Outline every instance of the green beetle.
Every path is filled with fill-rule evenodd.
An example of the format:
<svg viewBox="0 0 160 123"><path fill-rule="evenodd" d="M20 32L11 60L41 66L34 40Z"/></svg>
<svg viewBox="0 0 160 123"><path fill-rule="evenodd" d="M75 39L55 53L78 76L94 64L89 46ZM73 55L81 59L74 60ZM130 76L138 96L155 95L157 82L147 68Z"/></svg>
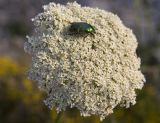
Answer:
<svg viewBox="0 0 160 123"><path fill-rule="evenodd" d="M70 33L72 34L76 34L85 35L85 37L83 38L85 38L90 34L94 36L95 30L93 26L85 22L75 22L71 23L71 25L69 29Z"/></svg>

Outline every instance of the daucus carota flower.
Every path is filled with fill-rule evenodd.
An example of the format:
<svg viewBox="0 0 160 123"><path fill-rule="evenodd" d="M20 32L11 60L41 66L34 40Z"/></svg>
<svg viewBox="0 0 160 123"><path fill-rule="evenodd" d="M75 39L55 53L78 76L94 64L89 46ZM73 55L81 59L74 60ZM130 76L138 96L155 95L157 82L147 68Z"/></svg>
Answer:
<svg viewBox="0 0 160 123"><path fill-rule="evenodd" d="M35 33L31 36L27 36L28 40L25 44L24 48L26 52L32 55L32 64L29 71L29 78L38 82L39 89L46 91L48 95L44 103L51 108L56 107L57 111L65 110L67 106L78 108L82 116L89 116L93 114L99 115L102 121L108 114L112 113L114 108L118 105L128 108L130 105L134 105L136 102L136 95L135 90L142 88L145 81L144 77L140 70L140 60L136 54L137 42L136 38L130 29L124 26L119 17L109 12L95 8L83 7L76 3L69 3L66 5L61 5L52 3L44 6L44 12L37 15L33 20L35 27ZM69 29L72 22L84 22L88 23L94 27L95 31L94 37L90 35L86 36L74 34L70 34Z"/></svg>

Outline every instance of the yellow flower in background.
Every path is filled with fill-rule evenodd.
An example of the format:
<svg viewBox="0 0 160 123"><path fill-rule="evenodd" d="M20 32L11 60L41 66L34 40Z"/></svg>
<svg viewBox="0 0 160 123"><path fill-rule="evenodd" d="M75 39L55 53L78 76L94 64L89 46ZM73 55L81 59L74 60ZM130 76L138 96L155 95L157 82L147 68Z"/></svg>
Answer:
<svg viewBox="0 0 160 123"><path fill-rule="evenodd" d="M35 34L32 36L27 36L28 40L24 47L25 51L32 55L32 64L29 71L29 78L38 82L39 89L46 91L48 96L44 103L51 108L56 107L58 112L66 109L67 106L78 108L82 116L99 115L102 121L108 114L113 113L113 109L118 105L128 108L130 105L134 105L136 102L136 96L135 89L141 89L145 81L144 77L140 70L140 60L136 54L137 42L136 38L130 29L124 26L119 17L109 12L95 8L83 7L76 3L69 3L65 6L53 3L49 3L51 4L44 6L44 12L39 14L33 19L32 19L35 25ZM85 36L74 34L70 34L69 29L72 22L85 22L93 25L95 31L94 36L90 35Z"/></svg>
<svg viewBox="0 0 160 123"><path fill-rule="evenodd" d="M0 77L3 77L11 75L16 75L17 74L19 70L17 64L11 59L7 57L1 57L0 60Z"/></svg>

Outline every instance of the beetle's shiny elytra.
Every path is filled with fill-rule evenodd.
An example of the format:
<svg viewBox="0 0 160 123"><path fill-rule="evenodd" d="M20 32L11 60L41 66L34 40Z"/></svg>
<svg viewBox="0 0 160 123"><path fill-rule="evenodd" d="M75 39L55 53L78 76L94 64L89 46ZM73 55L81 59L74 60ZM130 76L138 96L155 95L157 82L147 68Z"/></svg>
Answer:
<svg viewBox="0 0 160 123"><path fill-rule="evenodd" d="M69 29L69 30L71 33L72 34L92 34L92 36L94 32L95 34L95 30L93 26L85 22L75 22L71 23L71 25Z"/></svg>

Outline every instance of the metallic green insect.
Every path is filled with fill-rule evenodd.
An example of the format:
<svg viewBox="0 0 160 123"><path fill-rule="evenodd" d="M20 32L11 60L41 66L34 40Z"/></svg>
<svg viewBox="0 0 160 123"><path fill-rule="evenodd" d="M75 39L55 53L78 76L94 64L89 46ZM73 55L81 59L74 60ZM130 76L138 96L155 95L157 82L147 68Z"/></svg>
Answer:
<svg viewBox="0 0 160 123"><path fill-rule="evenodd" d="M75 22L71 23L71 25L69 29L69 32L70 30L71 34L74 34L85 35L85 37L86 37L90 34L94 36L95 30L93 26L85 22Z"/></svg>

